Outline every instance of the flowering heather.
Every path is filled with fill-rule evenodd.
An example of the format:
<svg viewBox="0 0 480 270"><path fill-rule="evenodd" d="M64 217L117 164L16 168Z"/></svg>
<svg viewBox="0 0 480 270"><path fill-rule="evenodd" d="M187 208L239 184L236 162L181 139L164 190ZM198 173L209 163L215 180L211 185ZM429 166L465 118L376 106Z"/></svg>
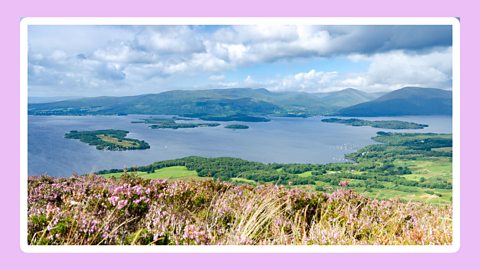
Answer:
<svg viewBox="0 0 480 270"><path fill-rule="evenodd" d="M237 185L216 181L184 181L146 180L126 174L119 179L108 179L94 175L88 176L73 176L69 178L29 177L28 186L28 242L34 245L212 245L234 244L261 245L267 244L294 245L361 245L368 244L391 245L443 245L452 243L452 206L415 203L403 203L398 200L379 201L367 198L346 188L341 188L331 194L286 188L273 185Z"/></svg>

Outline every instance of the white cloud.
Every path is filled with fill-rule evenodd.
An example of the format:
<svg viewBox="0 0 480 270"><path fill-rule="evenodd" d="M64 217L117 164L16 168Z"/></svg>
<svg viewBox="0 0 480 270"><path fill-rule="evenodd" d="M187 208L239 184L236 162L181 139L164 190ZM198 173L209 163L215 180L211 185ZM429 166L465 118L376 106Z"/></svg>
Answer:
<svg viewBox="0 0 480 270"><path fill-rule="evenodd" d="M448 31L422 27L354 26L241 25L219 27L206 31L203 27L181 26L78 26L32 27L29 32L29 81L32 91L82 91L88 95L116 94L120 91L129 94L150 92L154 89L169 90L179 85L183 88L201 88L214 84L220 87L263 87L278 91L329 91L349 87L373 91L379 90L383 91L409 85L450 88L451 80L451 53L448 42ZM331 59L340 55L346 56L353 63L362 61L370 63L366 70L353 73L347 71L336 72L334 67L324 71L313 62L320 57ZM289 63L293 59L300 59L315 68L284 76L276 75L276 62ZM240 69L246 70L259 64L271 67L268 74L259 75L252 72L248 78L228 82L222 74Z"/></svg>
<svg viewBox="0 0 480 270"><path fill-rule="evenodd" d="M92 57L97 60L106 62L123 63L127 64L146 63L152 63L157 62L158 58L156 54L144 51L134 50L131 45L125 42L121 42L114 45L99 49L93 52Z"/></svg>
<svg viewBox="0 0 480 270"><path fill-rule="evenodd" d="M445 89L451 89L451 75L452 71L451 50L449 47L441 50L437 50L421 54L408 53L403 51L394 51L385 53L381 53L370 56L352 56L353 58L370 63L366 71L354 73L326 72L318 71L314 69L284 76L275 76L266 78L262 80L256 80L249 76L244 80L236 82L220 82L215 86L222 87L263 87L275 91L329 92L349 88L355 88L370 92L395 90L406 86L435 87Z"/></svg>
<svg viewBox="0 0 480 270"><path fill-rule="evenodd" d="M404 51L395 51L384 53L376 54L369 57L363 56L361 60L367 60L371 62L366 72L361 74L352 74L347 78L340 82L338 86L347 87L354 87L362 89L374 91L376 90L381 91L397 89L402 87L409 86L435 87L447 89L451 89L452 63L452 55L451 48L444 48L446 49L437 50L422 54L414 53L408 53Z"/></svg>
<svg viewBox="0 0 480 270"><path fill-rule="evenodd" d="M266 88L272 91L289 91L312 92L324 92L330 90L330 85L333 84L338 76L338 72L319 72L313 69L306 72L302 72L281 77L268 78L264 80L255 79L249 74L244 80L235 82L228 82L222 81L217 83L217 86L224 87L237 87Z"/></svg>
<svg viewBox="0 0 480 270"><path fill-rule="evenodd" d="M195 53L204 51L204 48L202 40L202 36L189 26L171 26L155 27L148 27L136 35L134 44L142 49L152 50L158 53L178 53L182 54L189 53Z"/></svg>
<svg viewBox="0 0 480 270"><path fill-rule="evenodd" d="M207 78L211 81L223 81L225 80L225 76L223 75L212 75Z"/></svg>

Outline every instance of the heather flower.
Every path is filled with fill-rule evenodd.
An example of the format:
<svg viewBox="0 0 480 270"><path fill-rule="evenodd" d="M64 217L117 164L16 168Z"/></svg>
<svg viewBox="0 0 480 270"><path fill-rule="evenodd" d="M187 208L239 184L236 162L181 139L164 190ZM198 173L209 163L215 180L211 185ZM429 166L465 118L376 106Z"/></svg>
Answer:
<svg viewBox="0 0 480 270"><path fill-rule="evenodd" d="M72 245L165 244L233 244L260 245L323 244L347 245L372 244L430 244L435 245L452 243L452 210L450 205L432 205L417 203L403 203L398 200L380 200L370 199L349 189L341 188L331 194L327 194L267 184L237 186L219 181L170 181L163 180L139 181L135 178L118 180L108 179L96 176L76 176L68 178L28 177L28 235L30 244ZM132 207L127 208L130 202Z"/></svg>
<svg viewBox="0 0 480 270"><path fill-rule="evenodd" d="M115 204L116 206L119 200L119 197L117 196L112 196L108 198L108 200L111 204L115 206Z"/></svg>
<svg viewBox="0 0 480 270"><path fill-rule="evenodd" d="M120 200L119 202L118 200L117 208L120 209L124 208L128 203L128 200Z"/></svg>

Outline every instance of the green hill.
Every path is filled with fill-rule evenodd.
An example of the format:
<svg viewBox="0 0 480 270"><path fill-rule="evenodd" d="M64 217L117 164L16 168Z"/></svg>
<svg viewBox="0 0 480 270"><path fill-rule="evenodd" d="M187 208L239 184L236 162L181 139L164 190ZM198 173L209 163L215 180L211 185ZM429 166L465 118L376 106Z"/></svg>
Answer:
<svg viewBox="0 0 480 270"><path fill-rule="evenodd" d="M183 115L209 117L226 117L234 115L265 116L269 115L282 116L306 116L323 114L333 112L342 107L373 99L375 96L356 90L346 90L324 94L320 94L297 92L272 92L262 88L258 89L244 88L233 88L229 89L189 90L177 90L158 93L133 96L115 97L95 97L36 104L29 104L29 114L36 115L89 115L140 114L152 114Z"/></svg>
<svg viewBox="0 0 480 270"><path fill-rule="evenodd" d="M452 92L444 90L432 88L406 87L401 89L390 92L374 100L347 107L339 110L335 115L346 116L389 116L412 115L452 115Z"/></svg>

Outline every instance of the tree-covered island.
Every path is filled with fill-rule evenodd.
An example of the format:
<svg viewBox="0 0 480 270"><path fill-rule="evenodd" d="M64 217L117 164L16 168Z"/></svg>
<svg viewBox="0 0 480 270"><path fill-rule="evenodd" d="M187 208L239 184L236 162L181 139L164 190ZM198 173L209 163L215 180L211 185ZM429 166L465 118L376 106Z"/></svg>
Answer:
<svg viewBox="0 0 480 270"><path fill-rule="evenodd" d="M368 126L376 128L395 129L422 129L429 126L425 124L420 124L412 122L401 121L397 120L379 120L373 121L354 118L347 119L335 118L328 118L326 119L322 119L322 122L331 123L338 123L353 126Z"/></svg>
<svg viewBox="0 0 480 270"><path fill-rule="evenodd" d="M233 124L231 125L226 125L225 128L236 130L237 129L247 129L250 127L246 125L237 124Z"/></svg>
<svg viewBox="0 0 480 270"><path fill-rule="evenodd" d="M213 114L195 113L193 114L184 114L184 116L189 117L198 118L202 120L209 121L222 121L226 122L231 121L252 122L269 122L270 120L271 119L265 117L248 115L240 113L234 114L227 114L223 115Z"/></svg>
<svg viewBox="0 0 480 270"><path fill-rule="evenodd" d="M148 149L151 147L146 141L128 138L125 137L130 131L109 129L107 130L81 131L73 130L65 134L65 138L70 139L78 139L82 142L91 145L96 146L96 149L101 150L120 151L129 150L133 150Z"/></svg>
<svg viewBox="0 0 480 270"><path fill-rule="evenodd" d="M173 129L186 128L209 127L215 127L221 125L218 123L204 123L182 122L178 123L175 119L161 118L145 118L147 119L143 119L130 122L133 123L139 123L150 124L149 127L153 129ZM179 120L184 120L182 119L176 119Z"/></svg>

